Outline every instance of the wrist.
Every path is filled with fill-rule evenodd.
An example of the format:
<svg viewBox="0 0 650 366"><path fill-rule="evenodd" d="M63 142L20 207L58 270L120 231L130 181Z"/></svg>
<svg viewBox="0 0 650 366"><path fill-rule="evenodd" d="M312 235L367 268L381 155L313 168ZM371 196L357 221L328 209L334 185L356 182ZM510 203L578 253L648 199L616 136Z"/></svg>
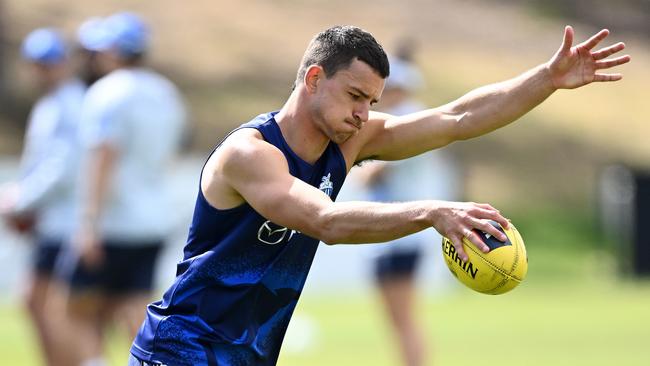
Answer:
<svg viewBox="0 0 650 366"><path fill-rule="evenodd" d="M540 76L541 82L541 88L550 94L561 88L557 86L553 76L551 61L549 61L539 66L537 71Z"/></svg>
<svg viewBox="0 0 650 366"><path fill-rule="evenodd" d="M435 200L427 201L426 220L427 226L436 228L440 218L441 210L440 211L441 205L441 201Z"/></svg>

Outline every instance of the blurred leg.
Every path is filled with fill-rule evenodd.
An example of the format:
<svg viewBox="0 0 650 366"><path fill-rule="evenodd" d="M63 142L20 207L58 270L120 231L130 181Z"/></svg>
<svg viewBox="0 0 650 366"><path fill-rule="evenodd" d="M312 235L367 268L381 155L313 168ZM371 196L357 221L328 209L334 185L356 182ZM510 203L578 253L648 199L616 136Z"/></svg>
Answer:
<svg viewBox="0 0 650 366"><path fill-rule="evenodd" d="M51 277L39 274L34 274L32 278L28 282L24 300L27 311L36 331L36 335L41 349L43 353L44 360L46 365L55 365L53 354L54 351L52 339L52 330L48 321L48 316L46 309L50 287Z"/></svg>
<svg viewBox="0 0 650 366"><path fill-rule="evenodd" d="M123 323L131 340L134 339L144 320L146 307L151 300L151 294L147 292L140 293L132 294L123 297L116 303L115 312L116 319Z"/></svg>
<svg viewBox="0 0 650 366"><path fill-rule="evenodd" d="M82 293L73 293L69 295L66 304L70 335L70 350L74 357L73 365L83 366L84 365L99 365L103 363L103 325L107 310L106 299L98 293L84 292Z"/></svg>
<svg viewBox="0 0 650 366"><path fill-rule="evenodd" d="M55 274L55 267L60 254L62 245L59 240L49 240L45 238L37 238L32 258L32 276L28 282L24 299L27 310L36 330L36 335L44 357L45 364L52 366L67 366L68 364L63 357L60 346L63 339L61 325L64 314L62 303L65 288Z"/></svg>
<svg viewBox="0 0 650 366"><path fill-rule="evenodd" d="M424 365L425 357L425 349L423 333L418 324L415 313L415 301L416 289L415 282L412 276L407 275L382 279L379 285L384 305L392 324L398 335L403 360L405 365L410 366L417 366Z"/></svg>
<svg viewBox="0 0 650 366"><path fill-rule="evenodd" d="M53 365L62 366L68 366L74 364L71 352L71 342L70 338L72 334L69 327L69 321L66 309L66 302L68 289L66 285L59 280L55 280L51 282L47 302L45 307L45 311L48 315L48 322L51 338Z"/></svg>
<svg viewBox="0 0 650 366"><path fill-rule="evenodd" d="M105 296L102 324L104 329L113 324L118 323L126 329L130 342L134 339L144 320L147 305L151 300L153 278L155 263L162 244L158 242L114 242L106 242L104 247L106 256L104 271L106 275L103 279L103 289Z"/></svg>
<svg viewBox="0 0 650 366"><path fill-rule="evenodd" d="M124 325L131 339L135 337L144 320L146 308L152 298L152 293L154 269L162 245L160 241L151 242L133 243L127 246L112 245L107 247L107 253L111 253L113 259L112 263L120 266L120 276L114 276L109 287L112 299L114 299L113 309L118 321Z"/></svg>

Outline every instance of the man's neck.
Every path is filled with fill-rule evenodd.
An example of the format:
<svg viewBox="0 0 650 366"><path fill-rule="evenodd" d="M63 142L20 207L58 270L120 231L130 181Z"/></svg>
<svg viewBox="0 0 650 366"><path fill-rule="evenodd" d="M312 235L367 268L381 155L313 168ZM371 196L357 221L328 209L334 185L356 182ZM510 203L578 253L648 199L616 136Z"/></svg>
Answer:
<svg viewBox="0 0 650 366"><path fill-rule="evenodd" d="M45 83L42 87L42 94L45 95L56 92L56 90L64 84L67 80L68 75L62 75L62 76L53 80L50 80Z"/></svg>
<svg viewBox="0 0 650 366"><path fill-rule="evenodd" d="M275 117L284 138L291 149L303 160L311 164L315 163L320 157L328 146L330 140L319 128L311 115L309 110L301 106L305 105L303 98L298 90L294 90L283 107Z"/></svg>

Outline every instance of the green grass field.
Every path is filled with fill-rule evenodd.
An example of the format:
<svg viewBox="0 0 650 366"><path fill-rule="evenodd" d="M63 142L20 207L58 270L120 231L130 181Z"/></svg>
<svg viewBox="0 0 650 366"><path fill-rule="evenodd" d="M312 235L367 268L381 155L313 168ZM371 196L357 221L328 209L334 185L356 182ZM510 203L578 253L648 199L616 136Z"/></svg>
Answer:
<svg viewBox="0 0 650 366"><path fill-rule="evenodd" d="M650 334L650 317L647 312L650 296L650 284L608 282L566 286L525 286L505 296L492 297L461 291L454 295L437 300L429 298L421 304L420 311L425 320L433 356L431 364L442 365L592 365L648 365L650 354L647 344ZM280 364L287 365L398 365L398 360L390 333L384 323L376 303L370 298L354 298L342 300L306 299L300 309L304 313L312 315L321 328L321 343L303 355L284 355Z"/></svg>
<svg viewBox="0 0 650 366"><path fill-rule="evenodd" d="M482 295L460 287L442 296L427 295L420 298L419 311L427 332L432 365L456 366L485 365L537 365L606 366L614 365L645 366L650 363L650 336L650 281L633 280L617 275L615 262L606 247L594 241L600 240L591 220L580 214L548 212L522 216L515 219L527 243L529 259L529 272L525 282L509 294L497 296ZM279 361L279 365L399 365L395 341L382 314L376 294L370 292L355 294L321 294L302 298L294 318L301 324L288 338ZM40 365L39 357L32 333L24 314L16 304L0 305L0 365ZM125 365L130 341L117 331L110 334L108 351L112 365Z"/></svg>
<svg viewBox="0 0 650 366"><path fill-rule="evenodd" d="M527 284L507 295L494 297L471 293L463 289L439 299L428 297L419 308L426 325L433 365L480 365L571 365L608 366L612 365L641 366L649 365L650 353L647 343L650 338L650 317L647 312L650 301L650 283L639 283L611 281L579 283L549 285ZM292 351L283 352L279 365L399 365L392 335L381 315L379 305L371 295L344 298L331 296L303 299L297 312L301 318L307 317L314 324L312 344L305 347L303 354ZM39 365L38 354L24 316L16 307L6 306L0 309L0 363L4 365ZM111 338L110 351L111 365L125 365L128 341L114 333Z"/></svg>

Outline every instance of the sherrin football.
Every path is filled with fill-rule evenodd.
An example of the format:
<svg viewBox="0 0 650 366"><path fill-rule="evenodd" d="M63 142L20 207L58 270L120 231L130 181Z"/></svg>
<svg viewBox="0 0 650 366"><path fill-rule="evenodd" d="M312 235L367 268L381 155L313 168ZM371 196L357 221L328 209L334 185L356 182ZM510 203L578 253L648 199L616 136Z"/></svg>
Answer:
<svg viewBox="0 0 650 366"><path fill-rule="evenodd" d="M452 274L461 282L469 288L482 293L496 295L510 291L523 281L527 273L528 263L526 251L522 237L511 222L507 230L495 221L490 221L491 225L507 235L507 242L501 241L491 235L478 230L473 230L491 250L485 254L473 245L467 238L463 238L463 247L468 257L466 262L462 262L451 240L443 236L442 245L443 257Z"/></svg>

